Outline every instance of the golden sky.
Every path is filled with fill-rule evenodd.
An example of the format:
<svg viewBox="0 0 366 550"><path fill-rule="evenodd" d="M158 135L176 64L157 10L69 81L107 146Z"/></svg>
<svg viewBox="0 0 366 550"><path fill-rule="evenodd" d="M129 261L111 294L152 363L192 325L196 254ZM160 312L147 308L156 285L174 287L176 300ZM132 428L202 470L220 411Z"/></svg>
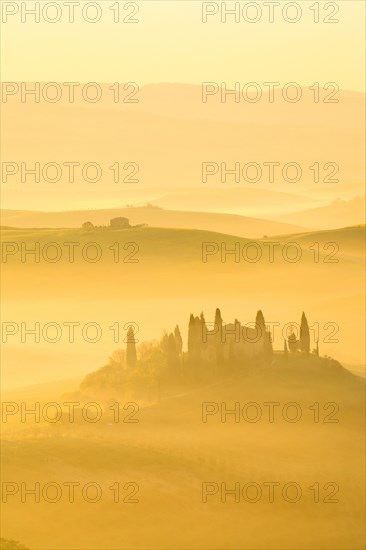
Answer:
<svg viewBox="0 0 366 550"><path fill-rule="evenodd" d="M15 4L19 12L8 16L7 22L2 24L2 80L44 81L119 82L136 81L139 85L156 82L200 83L204 81L225 82L275 81L283 84L293 81L305 86L318 82L322 84L330 81L337 82L342 89L364 91L365 33L365 3L361 0L344 0L336 2L315 2L300 0L295 3L301 7L300 21L293 23L286 22L282 14L283 7L290 3L282 0L274 13L274 23L269 23L269 7L259 1L261 13L258 23L250 23L241 18L236 24L233 16L228 16L226 24L220 21L221 12L208 17L207 24L202 22L202 3L198 0L137 1L139 12L133 16L134 6L126 6L126 2L120 2L120 19L127 17L138 19L138 23L113 23L114 11L110 8L117 3L106 0L99 2L101 17L97 23L87 23L81 16L81 10L88 2L81 0L75 8L75 22L69 23L69 9L63 1L58 2L60 19L57 23L48 23L41 14L39 23L34 22L34 15L24 15L25 22L21 21L22 9L31 9L36 2L2 2L4 22L4 9L12 11ZM319 23L314 23L315 12L309 7L319 5ZM55 8L49 8L45 16L51 19L57 16ZM325 17L339 19L339 23L324 23ZM287 12L289 18L294 18L296 14L290 6ZM88 7L87 15L91 18L97 13ZM249 9L248 18L255 18L254 8ZM236 3L226 2L229 9ZM240 2L241 9L249 2ZM216 9L213 2L209 9Z"/></svg>

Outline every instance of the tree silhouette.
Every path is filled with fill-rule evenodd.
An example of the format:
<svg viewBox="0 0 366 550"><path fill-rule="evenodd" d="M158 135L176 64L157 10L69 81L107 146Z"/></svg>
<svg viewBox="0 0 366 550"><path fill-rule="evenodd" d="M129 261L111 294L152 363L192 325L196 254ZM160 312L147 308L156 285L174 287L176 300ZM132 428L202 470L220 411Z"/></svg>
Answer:
<svg viewBox="0 0 366 550"><path fill-rule="evenodd" d="M270 332L266 331L266 328L264 316L262 310L258 310L256 316L255 324L258 332L263 343L263 351L264 359L267 364L271 364L273 357L273 351L272 340Z"/></svg>
<svg viewBox="0 0 366 550"><path fill-rule="evenodd" d="M296 352L296 351L298 347L298 343L296 335L295 335L293 331L288 338L288 345L291 352Z"/></svg>
<svg viewBox="0 0 366 550"><path fill-rule="evenodd" d="M218 307L215 312L215 330L217 330L217 333L215 335L216 358L216 360L217 364L221 364L223 357L223 321L221 315L220 309Z"/></svg>
<svg viewBox="0 0 366 550"><path fill-rule="evenodd" d="M270 332L265 332L264 335L264 357L265 363L269 364L272 362L273 356L273 351L272 340Z"/></svg>
<svg viewBox="0 0 366 550"><path fill-rule="evenodd" d="M194 322L194 318L193 314L190 314L190 316L188 328L188 340L187 344L188 352L189 357L191 358L194 356L195 350L195 345Z"/></svg>
<svg viewBox="0 0 366 550"><path fill-rule="evenodd" d="M218 307L215 312L215 318L214 323L215 321L215 327L218 327L220 334L222 331L222 327L223 323L220 310Z"/></svg>
<svg viewBox="0 0 366 550"><path fill-rule="evenodd" d="M167 348L167 360L168 366L176 366L178 363L179 356L175 337L173 333L170 333L168 337Z"/></svg>
<svg viewBox="0 0 366 550"><path fill-rule="evenodd" d="M310 335L308 323L304 312L303 311L301 319L300 332L300 348L304 353L308 354L310 350Z"/></svg>
<svg viewBox="0 0 366 550"><path fill-rule="evenodd" d="M181 335L180 330L178 325L177 324L174 330L174 334L176 342L177 350L179 356L181 356L182 352L183 345L183 341Z"/></svg>
<svg viewBox="0 0 366 550"><path fill-rule="evenodd" d="M188 354L189 360L195 362L200 359L201 346L202 338L202 329L201 331L202 324L200 318L197 316L196 318L192 313L190 316L188 331Z"/></svg>
<svg viewBox="0 0 366 550"><path fill-rule="evenodd" d="M261 310L258 310L257 314L256 315L256 322L255 320L256 327L260 328L259 329L259 332L262 338L263 336L264 338L266 328L263 314Z"/></svg>
<svg viewBox="0 0 366 550"><path fill-rule="evenodd" d="M0 538L0 550L28 550L28 548L22 544L17 541L8 539Z"/></svg>
<svg viewBox="0 0 366 550"><path fill-rule="evenodd" d="M205 317L203 311L202 311L200 315L200 318L202 325L205 325Z"/></svg>
<svg viewBox="0 0 366 550"><path fill-rule="evenodd" d="M136 343L132 326L131 325L128 329L127 334L126 357L126 363L128 367L133 367L135 366L137 362Z"/></svg>
<svg viewBox="0 0 366 550"><path fill-rule="evenodd" d="M116 349L112 354L109 359L111 364L113 364L117 366L125 366L126 360L126 351L123 349Z"/></svg>
<svg viewBox="0 0 366 550"><path fill-rule="evenodd" d="M92 222L88 221L82 224L82 228L85 230L89 231L95 228L94 227L94 226Z"/></svg>

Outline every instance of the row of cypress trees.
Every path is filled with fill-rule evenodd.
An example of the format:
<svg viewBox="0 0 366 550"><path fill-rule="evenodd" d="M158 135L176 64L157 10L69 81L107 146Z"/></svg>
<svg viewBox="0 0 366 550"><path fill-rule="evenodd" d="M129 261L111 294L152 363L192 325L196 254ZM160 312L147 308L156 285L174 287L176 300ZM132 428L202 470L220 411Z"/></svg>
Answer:
<svg viewBox="0 0 366 550"><path fill-rule="evenodd" d="M188 360L194 362L201 359L206 343L204 340L203 335L208 333L203 312L199 317L192 314L190 316L188 331ZM223 359L223 322L220 310L218 307L215 312L215 330L210 336L210 341L216 349L216 362L221 363ZM270 333L267 331L263 314L260 309L257 313L255 322L258 329L258 334L260 334L263 342L263 356L267 362L272 361L273 351ZM234 324L240 322L235 318Z"/></svg>
<svg viewBox="0 0 366 550"><path fill-rule="evenodd" d="M288 350L295 352L299 350L306 354L310 354L310 331L307 319L304 312L302 314L300 326L300 336L298 340L296 335L292 332L288 338L288 340L284 342L284 353L287 354ZM319 356L318 342L316 342L316 354Z"/></svg>
<svg viewBox="0 0 366 550"><path fill-rule="evenodd" d="M207 334L207 330L205 318L203 312L198 316L190 315L188 330L188 360L192 362L198 361L202 358L202 354L205 344L203 338L203 334ZM183 342L178 324L172 333L165 333L161 341L160 346L162 351L167 358L168 364L174 365L180 361L183 353ZM284 351L286 354L289 348L293 352L300 350L307 355L310 351L310 332L308 323L304 311L301 318L299 341L293 333L288 337L288 348L286 339L284 346ZM266 331L266 326L263 313L260 309L256 315L255 323L263 337L263 355L266 362L270 362L273 355L273 351L271 337L270 333ZM216 350L216 362L221 363L223 359L223 345L222 336L223 322L220 310L218 307L215 312L215 333L210 338ZM128 367L134 367L137 362L136 344L133 329L131 325L127 331L126 363ZM238 323L237 318L234 323Z"/></svg>

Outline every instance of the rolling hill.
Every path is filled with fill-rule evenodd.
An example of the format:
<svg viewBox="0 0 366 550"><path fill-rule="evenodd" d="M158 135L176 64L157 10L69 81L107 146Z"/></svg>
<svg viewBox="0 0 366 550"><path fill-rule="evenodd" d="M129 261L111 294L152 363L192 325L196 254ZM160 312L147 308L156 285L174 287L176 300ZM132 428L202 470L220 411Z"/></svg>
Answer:
<svg viewBox="0 0 366 550"><path fill-rule="evenodd" d="M291 184L279 174L271 184L264 168L258 182L248 184L257 189L264 187L277 191L300 193L302 189L314 188L313 172L308 168L318 161L321 167L330 162L336 162L341 168L337 176L339 184L363 181L364 95L343 91L339 92L339 103L330 105L322 102L314 103L310 91L306 90L306 99L297 103L263 101L256 103L221 103L218 95L209 103L202 103L200 86L161 84L142 88L140 102L136 104L115 103L111 100L95 104L58 102L54 104L21 102L14 96L2 105L3 130L6 137L2 145L3 161L27 164L57 162L63 167L60 177L51 182L42 176L37 184L30 176L21 185L20 172L3 184L3 203L6 208L38 208L38 196L42 193L42 207L53 211L56 206L62 209L99 207L112 208L125 202L124 191L129 189L166 187L172 189L202 186L202 162L225 162L230 166L237 161L243 165L251 163L279 162L282 168L286 163L295 162L302 167L301 181ZM115 183L110 168L116 161L123 165L132 161L139 165L138 184L122 181L129 171L124 171L119 183ZM81 166L89 162L99 163L103 176L92 184L82 177ZM207 181L208 188L219 186L225 192L235 183L229 178L227 184L222 184L219 175ZM68 176L68 170L62 165L66 162L80 162L73 182ZM243 214L244 205L239 204L236 213ZM311 206L304 201L301 208L316 206L313 202ZM271 201L269 196L266 211L271 210ZM329 174L321 172L321 182ZM188 209L198 208L193 201ZM239 185L249 186L242 178Z"/></svg>
<svg viewBox="0 0 366 550"><path fill-rule="evenodd" d="M308 227L316 226L322 229L334 229L343 226L359 224L365 223L365 196L359 196L347 201L339 199L327 205L302 211L294 212L279 216L273 215L274 219L288 223L298 223L303 226Z"/></svg>
<svg viewBox="0 0 366 550"><path fill-rule="evenodd" d="M52 228L79 228L85 221L89 221L96 225L109 225L110 219L120 216L127 217L131 225L144 224L155 227L190 229L197 229L209 231L213 231L250 238L260 238L266 235L300 232L305 229L295 225L235 215L201 212L168 211L154 206L98 210L86 210L59 212L48 212L5 210L0 211L3 225L21 228L39 228L43 227Z"/></svg>
<svg viewBox="0 0 366 550"><path fill-rule="evenodd" d="M274 349L283 349L282 331L287 323L299 321L300 312L305 309L311 325L313 339L318 335L322 354L332 355L342 361L364 367L364 270L363 263L365 227L353 227L329 231L305 232L254 240L201 230L143 227L123 230L39 229L10 229L2 231L3 246L8 246L13 252L2 265L2 283L7 292L2 308L2 320L18 324L18 330L3 347L3 388L84 375L101 364L122 343L125 323L133 321L140 327L139 339L160 338L162 329L170 330L179 323L185 343L187 334L187 312L206 311L207 321L211 321L219 302L225 322L231 322L237 317L244 323L252 322L259 307L263 310L267 321L277 323L274 339ZM27 350L28 370L24 372L23 363L24 345L21 341L21 322L32 327L36 321L43 325L53 321L64 327L59 341L51 344L42 339L37 345L30 336ZM90 322L98 322L103 332L100 340L92 344L81 338L81 327ZM79 322L75 344L69 345L64 322ZM39 246L39 263L31 253L22 263L22 252ZM115 343L111 326L118 321L120 329L120 339ZM73 242L74 261L69 260ZM99 260L94 262L96 251L100 254ZM269 254L273 245L273 262Z"/></svg>
<svg viewBox="0 0 366 550"><path fill-rule="evenodd" d="M59 501L35 503L27 496L26 515L19 495L11 496L3 506L4 536L20 539L30 548L72 550L86 548L128 549L137 545L144 548L201 549L211 548L248 549L303 549L308 548L354 550L361 548L364 534L364 471L362 436L364 432L364 381L348 373L334 362L290 357L286 364L282 358L270 369L252 371L209 385L192 389L141 408L138 412L138 423L113 422L107 408L103 408L103 416L98 423L84 422L78 408L71 424L66 414L59 423L13 423L3 436L3 478L32 485L37 481L42 487L51 482L62 487ZM241 414L238 422L232 414L213 414L202 423L203 403L215 403L230 410L238 403ZM103 497L93 504L81 498L81 489L90 482L99 484ZM221 484L232 490L237 483L252 489L238 498L229 493L223 498ZM65 484L78 481L73 504L68 501ZM126 483L134 483L136 503L122 501L131 492L124 490ZM209 482L219 489L203 501L203 485ZM119 483L122 498L116 504L110 486ZM273 421L269 421L269 403L276 403ZM261 417L254 423L247 419L253 417L253 404ZM288 499L282 497L285 484L292 484ZM268 483L274 483L274 497L270 501ZM287 421L293 417L295 403L298 421ZM108 517L108 530L101 529ZM319 498L313 493L318 483ZM296 520L296 529L288 528ZM67 398L60 396L58 401L62 403ZM314 523L323 526L314 530Z"/></svg>

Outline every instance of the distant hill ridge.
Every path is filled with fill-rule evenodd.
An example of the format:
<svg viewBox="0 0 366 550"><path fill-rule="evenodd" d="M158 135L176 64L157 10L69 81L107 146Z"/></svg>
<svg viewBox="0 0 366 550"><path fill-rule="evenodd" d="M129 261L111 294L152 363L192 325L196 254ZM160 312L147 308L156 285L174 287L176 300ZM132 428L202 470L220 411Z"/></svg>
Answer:
<svg viewBox="0 0 366 550"><path fill-rule="evenodd" d="M69 211L59 212L51 212L7 210L1 210L1 218L4 226L22 228L62 228L81 227L82 223L89 221L96 225L109 223L110 219L120 215L128 218L133 225L143 223L157 227L189 229L199 229L236 235L251 238L260 238L267 235L301 232L305 229L298 225L231 214L200 212L191 212L168 210L154 206L142 206L140 207Z"/></svg>

